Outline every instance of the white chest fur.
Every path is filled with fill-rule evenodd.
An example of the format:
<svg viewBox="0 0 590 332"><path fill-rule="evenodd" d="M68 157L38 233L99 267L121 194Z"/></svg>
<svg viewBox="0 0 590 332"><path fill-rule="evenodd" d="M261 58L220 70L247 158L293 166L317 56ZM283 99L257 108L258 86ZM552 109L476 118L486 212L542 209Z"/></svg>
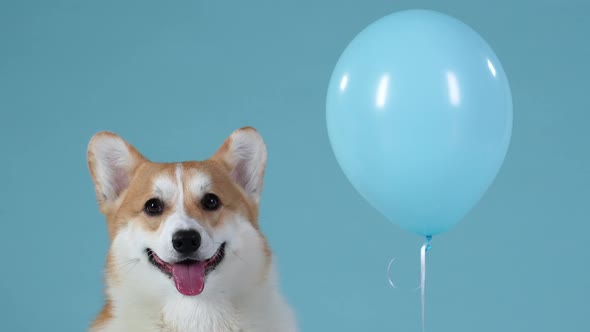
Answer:
<svg viewBox="0 0 590 332"><path fill-rule="evenodd" d="M121 290L111 289L118 295L113 297L113 318L104 325L95 330L95 332L261 332L297 332L296 324L293 313L271 281L259 288L245 296L231 301L221 294L215 297L186 297L179 294L169 294L165 297L155 298L144 297L140 298Z"/></svg>

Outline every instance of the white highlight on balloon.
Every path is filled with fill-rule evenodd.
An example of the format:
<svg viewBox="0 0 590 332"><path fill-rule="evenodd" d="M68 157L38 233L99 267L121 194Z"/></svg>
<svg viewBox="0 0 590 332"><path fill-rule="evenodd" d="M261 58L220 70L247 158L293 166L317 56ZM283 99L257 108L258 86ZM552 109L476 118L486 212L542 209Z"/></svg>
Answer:
<svg viewBox="0 0 590 332"><path fill-rule="evenodd" d="M349 79L348 74L345 74L342 78L340 84L340 90L343 91L346 89Z"/></svg>
<svg viewBox="0 0 590 332"><path fill-rule="evenodd" d="M449 71L448 73L447 71L447 78L449 98L452 105L457 106L459 106L460 102L461 102L460 97L460 93L459 84L456 76L454 72Z"/></svg>
<svg viewBox="0 0 590 332"><path fill-rule="evenodd" d="M390 79L388 74L385 74L381 79L379 83L379 84L376 97L376 105L379 109L380 108L384 107L386 100L388 87L389 83L389 79Z"/></svg>
<svg viewBox="0 0 590 332"><path fill-rule="evenodd" d="M487 60L487 64L493 76L496 77L496 70L492 63L488 58Z"/></svg>

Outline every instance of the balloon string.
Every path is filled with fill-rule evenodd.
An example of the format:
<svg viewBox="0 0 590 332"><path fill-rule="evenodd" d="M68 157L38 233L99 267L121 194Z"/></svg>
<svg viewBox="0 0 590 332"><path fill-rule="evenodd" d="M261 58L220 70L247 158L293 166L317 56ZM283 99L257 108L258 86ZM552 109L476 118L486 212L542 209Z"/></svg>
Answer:
<svg viewBox="0 0 590 332"><path fill-rule="evenodd" d="M419 287L421 291L421 309L422 327L422 331L425 332L425 292L426 270L426 252L430 250L432 247L430 243L432 236L426 236L426 242L422 246L420 251L421 271L420 285ZM393 288L397 288L391 277L391 267L396 258L392 258L389 262L387 269L387 279L389 283Z"/></svg>
<svg viewBox="0 0 590 332"><path fill-rule="evenodd" d="M420 251L421 263L421 283L420 281L421 297L422 327L422 331L425 332L425 292L426 270L426 252L431 249L430 241L432 237L427 235L426 239L426 243L423 244Z"/></svg>
<svg viewBox="0 0 590 332"><path fill-rule="evenodd" d="M395 258L392 258L389 263L387 269L387 278L389 283L393 288L397 288L392 279L391 278L391 266L395 260Z"/></svg>

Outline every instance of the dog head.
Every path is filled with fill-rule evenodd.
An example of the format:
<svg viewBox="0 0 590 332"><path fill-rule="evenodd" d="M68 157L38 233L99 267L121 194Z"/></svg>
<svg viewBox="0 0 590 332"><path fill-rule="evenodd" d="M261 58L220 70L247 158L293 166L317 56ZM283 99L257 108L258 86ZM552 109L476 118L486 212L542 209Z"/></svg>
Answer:
<svg viewBox="0 0 590 332"><path fill-rule="evenodd" d="M260 135L252 128L243 128L234 132L209 160L177 163L158 163L150 161L139 153L134 147L115 134L107 132L98 133L91 139L88 149L88 162L101 212L106 216L111 245L107 261L107 283L113 286L124 282L126 288L160 296L164 293L180 294L184 296L202 296L247 290L266 276L271 254L258 226L258 209L266 163L266 147Z"/></svg>

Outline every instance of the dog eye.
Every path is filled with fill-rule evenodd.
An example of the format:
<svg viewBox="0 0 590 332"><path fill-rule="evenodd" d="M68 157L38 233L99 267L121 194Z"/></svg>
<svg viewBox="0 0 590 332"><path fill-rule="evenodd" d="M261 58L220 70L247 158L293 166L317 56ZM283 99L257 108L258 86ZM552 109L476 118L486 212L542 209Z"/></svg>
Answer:
<svg viewBox="0 0 590 332"><path fill-rule="evenodd" d="M145 213L151 216L157 216L162 214L164 207L164 205L162 201L156 198L152 198L145 203L144 209Z"/></svg>
<svg viewBox="0 0 590 332"><path fill-rule="evenodd" d="M212 193L208 193L202 198L201 203L202 207L206 210L211 211L217 210L220 206L221 204L220 200L218 196Z"/></svg>

